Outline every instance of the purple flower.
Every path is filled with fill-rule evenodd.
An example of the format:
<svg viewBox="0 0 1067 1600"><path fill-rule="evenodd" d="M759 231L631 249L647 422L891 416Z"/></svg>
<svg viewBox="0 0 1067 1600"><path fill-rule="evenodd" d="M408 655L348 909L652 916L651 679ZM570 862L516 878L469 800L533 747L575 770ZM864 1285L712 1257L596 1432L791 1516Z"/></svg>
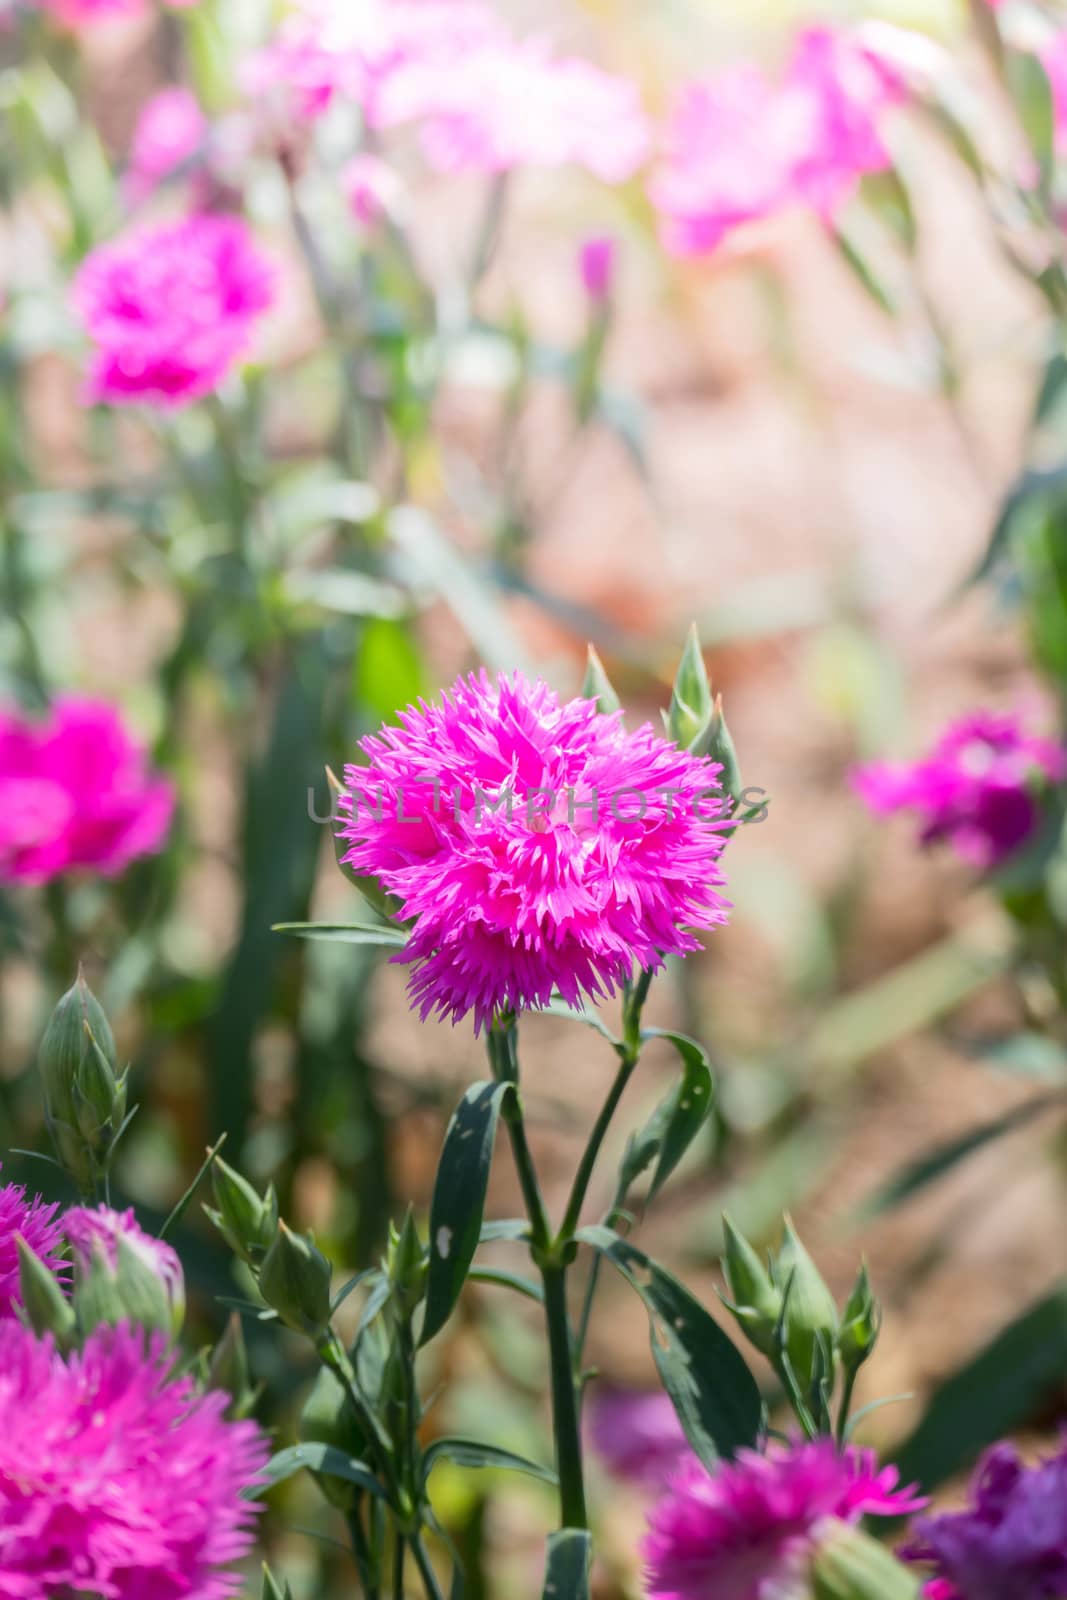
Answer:
<svg viewBox="0 0 1067 1600"><path fill-rule="evenodd" d="M980 1463L971 1486L971 1504L966 1510L922 1517L913 1525L911 1542L902 1553L908 1560L933 1564L937 1574L923 1590L930 1600L1051 1600L1067 1594L1067 1446L1032 1468L1025 1467L1012 1443L1002 1442L987 1452Z"/></svg>
<svg viewBox="0 0 1067 1600"><path fill-rule="evenodd" d="M715 926L728 916L718 859L727 827L716 764L683 751L645 726L632 733L585 698L563 703L545 683L502 675L495 682L485 673L458 680L439 705L421 704L361 744L371 766L346 768L345 864L379 881L414 923L406 949L395 958L415 964L409 989L423 1018L433 1012L457 1020L473 1010L477 1032L501 1009L546 1006L557 990L568 1004L614 992L636 965L657 970L668 953L683 955L700 947L692 928Z"/></svg>
<svg viewBox="0 0 1067 1600"><path fill-rule="evenodd" d="M661 1488L692 1453L670 1398L663 1390L646 1391L630 1390L598 1384L589 1395L585 1408L590 1442L607 1467L615 1476L647 1488Z"/></svg>
<svg viewBox="0 0 1067 1600"><path fill-rule="evenodd" d="M88 385L89 399L117 404L141 403L160 408L178 408L214 391L229 372L247 353L256 321L273 301L275 274L241 217L204 214L139 228L94 251L84 262L75 281L74 302L96 347Z"/></svg>
<svg viewBox="0 0 1067 1600"><path fill-rule="evenodd" d="M209 125L195 96L185 87L171 86L158 92L143 107L134 132L123 188L128 204L138 204L151 195L162 182L194 157L203 146Z"/></svg>
<svg viewBox="0 0 1067 1600"><path fill-rule="evenodd" d="M652 1514L643 1549L646 1566L646 1594L655 1600L785 1600L801 1579L822 1527L830 1518L852 1525L865 1516L900 1516L925 1505L911 1490L899 1490L896 1468L879 1469L873 1452L849 1446L842 1452L828 1439L785 1446L771 1444L763 1456L748 1449L710 1475L694 1458L675 1478ZM801 1580L796 1592L807 1593Z"/></svg>
<svg viewBox="0 0 1067 1600"><path fill-rule="evenodd" d="M857 769L852 776L855 788L875 814L886 815L904 809L918 812L923 844L949 840L960 857L982 870L998 865L1028 840L1039 820L1039 795L1049 782L1060 782L1067 774L1067 753L1061 745L1026 732L1015 715L976 711L946 729L927 758L908 766L876 762Z"/></svg>
<svg viewBox="0 0 1067 1600"><path fill-rule="evenodd" d="M225 1421L226 1395L198 1394L191 1377L176 1377L162 1338L147 1339L126 1327L96 1330L81 1352L63 1358L49 1341L12 1322L0 1337L0 1595L7 1600L49 1600L88 1593L112 1600L221 1600L239 1591L238 1577L224 1570L248 1551L256 1508L241 1493L257 1481L267 1458L266 1440L254 1423Z"/></svg>
<svg viewBox="0 0 1067 1600"><path fill-rule="evenodd" d="M94 1254L100 1250L111 1267L118 1265L118 1249L120 1240L163 1282L175 1324L179 1329L185 1310L185 1290L183 1268L175 1251L163 1241L146 1233L138 1226L132 1208L121 1213L101 1204L94 1209L85 1207L70 1208L61 1218L62 1228L73 1253L76 1266L83 1273L91 1270Z"/></svg>
<svg viewBox="0 0 1067 1600"><path fill-rule="evenodd" d="M30 1250L35 1254L61 1278L69 1269L61 1254L63 1237L61 1224L57 1219L58 1204L45 1204L39 1196L29 1200L22 1185L8 1184L0 1188L0 1319L9 1318L21 1300L19 1285L19 1259L16 1238L21 1237Z"/></svg>

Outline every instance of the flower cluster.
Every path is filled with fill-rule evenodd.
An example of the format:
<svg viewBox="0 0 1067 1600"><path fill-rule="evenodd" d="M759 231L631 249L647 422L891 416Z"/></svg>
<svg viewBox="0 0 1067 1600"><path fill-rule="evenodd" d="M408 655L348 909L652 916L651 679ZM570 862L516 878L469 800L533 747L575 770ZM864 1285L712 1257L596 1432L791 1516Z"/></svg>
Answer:
<svg viewBox="0 0 1067 1600"><path fill-rule="evenodd" d="M900 1516L925 1504L911 1490L898 1488L898 1475L894 1467L878 1468L873 1452L847 1447L840 1454L831 1440L822 1439L788 1447L772 1444L763 1455L747 1450L711 1475L694 1459L678 1473L653 1513L643 1549L646 1566L646 1593L654 1600L702 1600L719 1595L734 1600L768 1600L806 1590L801 1577L821 1527L829 1519L853 1525L866 1516Z"/></svg>
<svg viewBox="0 0 1067 1600"><path fill-rule="evenodd" d="M127 1327L97 1329L81 1351L64 1358L49 1341L12 1322L0 1340L0 1594L24 1600L55 1600L56 1596L90 1593L114 1600L220 1600L239 1591L238 1579L224 1569L248 1551L256 1508L241 1493L256 1482L266 1461L266 1442L254 1423L225 1421L226 1395L198 1394L190 1377L176 1377L162 1338L149 1340Z"/></svg>
<svg viewBox="0 0 1067 1600"><path fill-rule="evenodd" d="M1040 789L1067 777L1067 750L1052 741L1027 732L1016 715L976 711L947 728L927 758L910 765L872 763L856 771L853 784L875 814L886 815L901 810L914 810L920 817L924 844L948 840L963 859L982 870L994 867L1030 839L1039 819Z"/></svg>
<svg viewBox="0 0 1067 1600"><path fill-rule="evenodd" d="M638 967L659 969L667 953L684 954L700 947L691 929L721 923L727 915L718 860L726 826L716 764L687 754L646 726L631 733L584 698L562 703L546 684L503 675L494 683L485 673L457 681L440 705L422 704L361 745L371 765L346 767L345 863L364 876L376 878L414 924L401 960L415 963L410 988L423 1017L434 1011L455 1021L473 1010L477 1031L500 1009L545 1006L557 991L569 1004L614 991Z"/></svg>
<svg viewBox="0 0 1067 1600"><path fill-rule="evenodd" d="M652 199L660 213L665 246L677 255L694 255L714 250L738 228L802 206L829 218L854 191L860 178L890 164L881 129L886 111L902 98L902 82L880 57L855 38L820 27L802 32L781 82L774 83L752 65L737 66L712 79L690 85L681 97L667 129L667 157L651 184Z"/></svg>
<svg viewBox="0 0 1067 1600"><path fill-rule="evenodd" d="M61 1221L57 1218L58 1204L46 1204L39 1196L29 1200L22 1185L8 1184L0 1188L0 1320L10 1317L20 1301L18 1238L56 1274L62 1277L67 1270L62 1254L63 1229Z"/></svg>
<svg viewBox="0 0 1067 1600"><path fill-rule="evenodd" d="M171 783L149 771L144 748L130 735L114 707L98 702L67 699L57 702L47 720L39 724L12 713L0 714L0 881L44 882L70 870L91 869L106 876L117 874L133 859L160 849L170 823L175 798Z"/></svg>
<svg viewBox="0 0 1067 1600"><path fill-rule="evenodd" d="M256 319L273 303L275 274L241 217L204 214L137 229L93 252L83 263L75 284L75 304L97 349L89 380L89 398L119 404L140 402L162 407L180 407L214 390L249 349Z"/></svg>

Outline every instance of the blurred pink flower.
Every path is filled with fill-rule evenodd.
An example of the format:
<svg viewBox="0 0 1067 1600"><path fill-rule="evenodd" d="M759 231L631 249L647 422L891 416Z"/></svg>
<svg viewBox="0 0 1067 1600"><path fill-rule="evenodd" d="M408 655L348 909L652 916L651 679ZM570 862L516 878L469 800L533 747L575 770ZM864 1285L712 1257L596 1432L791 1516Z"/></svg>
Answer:
<svg viewBox="0 0 1067 1600"><path fill-rule="evenodd" d="M120 1241L151 1269L165 1289L176 1327L180 1327L185 1308L185 1286L183 1269L177 1253L162 1240L144 1232L138 1225L132 1208L120 1213L103 1204L95 1208L74 1207L67 1210L61 1220L62 1230L71 1248L75 1262L82 1273L91 1270L95 1251L101 1251L111 1268L117 1266Z"/></svg>
<svg viewBox="0 0 1067 1600"><path fill-rule="evenodd" d="M832 1440L824 1439L787 1446L771 1444L764 1455L746 1449L711 1475L694 1457L669 1485L653 1513L643 1547L646 1569L645 1593L653 1600L708 1600L709 1595L731 1600L771 1600L807 1590L802 1569L818 1540L820 1528L829 1518L852 1525L865 1516L901 1516L926 1504L910 1490L899 1490L896 1468L879 1469L873 1452L849 1446L839 1454Z"/></svg>
<svg viewBox="0 0 1067 1600"><path fill-rule="evenodd" d="M344 172L344 185L352 213L361 224L372 228L386 216L396 214L403 188L399 175L386 161L369 152L362 152L349 163Z"/></svg>
<svg viewBox="0 0 1067 1600"><path fill-rule="evenodd" d="M37 7L51 15L64 26L74 31L99 23L126 18L136 18L146 13L150 9L148 0L36 0ZM166 4L175 9L189 9L198 4L200 0L165 0Z"/></svg>
<svg viewBox="0 0 1067 1600"><path fill-rule="evenodd" d="M172 784L149 770L144 749L129 735L116 709L104 703L68 699L57 702L45 722L32 722L14 713L0 713L0 881L44 882L70 870L87 870L106 876L118 874L133 858L160 850L175 806Z"/></svg>
<svg viewBox="0 0 1067 1600"><path fill-rule="evenodd" d="M159 90L143 107L134 133L123 183L124 193L128 203L139 204L155 191L161 182L191 160L203 146L209 125L193 93L180 85Z"/></svg>
<svg viewBox="0 0 1067 1600"><path fill-rule="evenodd" d="M241 1493L258 1482L269 1451L256 1424L224 1420L228 1397L220 1393L198 1394L192 1377L176 1377L162 1338L147 1340L127 1327L97 1329L80 1352L63 1358L50 1342L11 1322L0 1342L0 1595L19 1600L55 1600L56 1596L95 1594L114 1600L223 1600L242 1589L237 1575L225 1570L249 1550L256 1509Z"/></svg>
<svg viewBox="0 0 1067 1600"><path fill-rule="evenodd" d="M141 403L160 408L182 407L214 390L248 351L256 319L273 303L275 270L241 217L204 214L136 229L93 252L83 263L74 284L74 302L97 349L88 382L89 399L117 404Z"/></svg>
<svg viewBox="0 0 1067 1600"><path fill-rule="evenodd" d="M9 1317L21 1302L19 1260L16 1238L21 1237L30 1250L60 1277L70 1271L61 1253L63 1240L62 1226L56 1215L59 1205L45 1203L39 1196L29 1200L22 1185L8 1184L0 1187L0 1320Z"/></svg>
<svg viewBox="0 0 1067 1600"><path fill-rule="evenodd" d="M1038 794L1050 782L1062 782L1067 775L1067 750L1053 741L1027 733L1016 715L976 711L947 728L928 757L913 764L871 763L854 771L853 785L874 813L885 816L901 809L918 812L924 844L949 840L958 855L980 869L992 868L1022 846L1035 830L1039 817Z"/></svg>
<svg viewBox="0 0 1067 1600"><path fill-rule="evenodd" d="M1056 146L1061 153L1067 152L1067 31L1061 31L1049 40L1041 51L1041 59L1051 86L1055 116Z"/></svg>
<svg viewBox="0 0 1067 1600"><path fill-rule="evenodd" d="M902 97L902 80L874 52L850 36L820 27L802 32L783 78L775 84L753 65L738 65L684 91L666 128L666 159L649 186L667 248L679 256L712 252L734 230L799 205L829 218L854 190L863 173L883 170L890 161L879 130L883 114Z"/></svg>
<svg viewBox="0 0 1067 1600"><path fill-rule="evenodd" d="M647 725L632 733L585 698L563 703L544 682L484 673L457 681L438 705L422 703L399 714L399 724L361 742L369 767L347 766L341 837L350 845L343 860L402 902L402 917L415 921L406 946L395 959L414 964L409 990L423 1018L433 1012L456 1021L473 1011L476 1032L490 1023L497 1009L544 1007L558 991L568 1004L615 991L636 966L659 970L667 954L683 955L700 947L692 929L720 925L729 913L718 861L728 823L716 764L678 749Z"/></svg>
<svg viewBox="0 0 1067 1600"><path fill-rule="evenodd" d="M615 281L618 253L618 242L613 236L591 236L582 243L579 250L578 263L581 282L591 302L598 305L605 303L610 297Z"/></svg>
<svg viewBox="0 0 1067 1600"><path fill-rule="evenodd" d="M661 1488L691 1456L692 1452L669 1396L662 1390L640 1391L597 1384L588 1395L584 1410L590 1442L607 1467L615 1476L643 1487Z"/></svg>

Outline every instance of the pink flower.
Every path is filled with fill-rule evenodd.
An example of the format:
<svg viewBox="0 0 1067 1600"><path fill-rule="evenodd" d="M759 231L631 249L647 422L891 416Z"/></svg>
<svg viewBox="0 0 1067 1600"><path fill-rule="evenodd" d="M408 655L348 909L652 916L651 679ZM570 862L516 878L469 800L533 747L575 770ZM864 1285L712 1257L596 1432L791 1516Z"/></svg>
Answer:
<svg viewBox="0 0 1067 1600"><path fill-rule="evenodd" d="M194 95L185 87L173 86L162 90L150 99L142 110L133 136L128 165L124 178L124 192L129 204L138 204L154 192L160 183L192 159L202 147L208 128L208 123Z"/></svg>
<svg viewBox="0 0 1067 1600"><path fill-rule="evenodd" d="M630 1390L599 1384L594 1387L585 1404L590 1442L613 1475L643 1487L661 1488L691 1456L692 1452L669 1396L662 1390L644 1391Z"/></svg>
<svg viewBox="0 0 1067 1600"><path fill-rule="evenodd" d="M774 1600L794 1592L807 1593L802 1574L827 1519L853 1524L865 1516L897 1516L917 1510L925 1503L910 1490L899 1490L896 1468L878 1469L873 1452L850 1447L839 1453L831 1440L821 1439L787 1447L772 1443L764 1455L745 1449L711 1475L694 1459L679 1472L652 1514L643 1550L646 1566L646 1594L657 1600Z"/></svg>
<svg viewBox="0 0 1067 1600"><path fill-rule="evenodd" d="M864 173L883 170L890 162L879 131L883 114L902 97L902 81L874 52L852 38L828 29L810 29L801 34L783 79L775 85L756 66L740 65L685 90L667 127L666 160L649 186L667 248L679 256L712 252L734 230L799 205L830 217L849 196Z"/></svg>
<svg viewBox="0 0 1067 1600"><path fill-rule="evenodd" d="M21 1237L30 1250L35 1254L57 1275L62 1276L69 1270L62 1256L62 1227L56 1216L58 1205L45 1203L39 1196L29 1201L23 1187L13 1184L0 1187L0 1320L9 1317L21 1300L19 1289L19 1260L16 1238ZM0 1344L7 1334L0 1335Z"/></svg>
<svg viewBox="0 0 1067 1600"><path fill-rule="evenodd" d="M117 875L136 857L160 850L173 813L174 791L170 782L149 772L143 747L132 739L115 708L103 703L68 699L57 702L47 720L36 724L16 715L0 713L0 881L45 882L70 870L90 870L105 876Z"/></svg>
<svg viewBox="0 0 1067 1600"><path fill-rule="evenodd" d="M176 1328L180 1328L185 1308L185 1286L182 1265L175 1251L162 1240L146 1233L138 1226L132 1208L121 1213L101 1204L96 1208L77 1207L69 1209L61 1219L62 1229L70 1246L79 1272L86 1273L91 1270L95 1253L100 1252L111 1267L117 1266L120 1241L151 1269L163 1284L172 1312Z"/></svg>
<svg viewBox="0 0 1067 1600"><path fill-rule="evenodd" d="M81 266L74 288L75 304L97 349L87 388L91 400L120 404L140 402L163 409L183 406L214 390L248 351L256 319L272 304L275 274L243 220L236 216L194 215L183 220L138 228L93 252Z"/></svg>
<svg viewBox="0 0 1067 1600"><path fill-rule="evenodd" d="M1055 117L1056 148L1062 154L1067 152L1067 31L1062 31L1053 36L1041 51L1041 60L1047 74L1052 92Z"/></svg>
<svg viewBox="0 0 1067 1600"><path fill-rule="evenodd" d="M1038 796L1049 782L1061 782L1067 775L1067 751L1057 743L1027 733L1014 715L977 711L948 727L928 757L909 766L875 762L854 771L853 785L875 814L886 815L904 809L918 812L924 845L948 839L962 859L983 870L995 866L1017 850L1032 834L1039 820Z"/></svg>
<svg viewBox="0 0 1067 1600"><path fill-rule="evenodd" d="M360 223L367 227L373 227L385 217L394 214L398 208L402 191L401 181L394 169L377 155L363 151L348 164L344 174L344 184L352 213Z"/></svg>
<svg viewBox="0 0 1067 1600"><path fill-rule="evenodd" d="M147 1340L127 1327L96 1330L81 1353L63 1358L50 1343L11 1323L0 1340L0 1594L13 1600L56 1600L57 1596L93 1594L112 1600L221 1600L240 1591L239 1579L224 1569L247 1553L256 1508L241 1493L258 1481L268 1453L263 1436L253 1423L224 1421L227 1397L217 1392L199 1396L191 1377L176 1378L162 1338Z"/></svg>
<svg viewBox="0 0 1067 1600"><path fill-rule="evenodd" d="M660 968L667 953L684 954L700 947L691 927L721 924L728 913L718 861L726 823L716 764L679 750L646 725L632 734L584 698L563 704L546 684L503 675L495 682L485 673L457 681L438 706L421 703L362 744L370 767L346 767L346 861L360 874L376 877L414 923L406 949L394 959L414 963L409 990L424 1019L431 1011L456 1020L473 1010L476 1032L490 1022L496 1009L545 1006L557 990L569 1004L614 991L634 967Z"/></svg>
<svg viewBox="0 0 1067 1600"><path fill-rule="evenodd" d="M582 243L579 252L579 274L586 293L593 304L602 305L610 298L615 279L618 253L617 240L610 236L591 236Z"/></svg>
<svg viewBox="0 0 1067 1600"><path fill-rule="evenodd" d="M148 9L148 0L35 0L38 7L51 15L64 26L74 31L112 20L141 17ZM199 0L165 0L173 9L188 9L197 4Z"/></svg>

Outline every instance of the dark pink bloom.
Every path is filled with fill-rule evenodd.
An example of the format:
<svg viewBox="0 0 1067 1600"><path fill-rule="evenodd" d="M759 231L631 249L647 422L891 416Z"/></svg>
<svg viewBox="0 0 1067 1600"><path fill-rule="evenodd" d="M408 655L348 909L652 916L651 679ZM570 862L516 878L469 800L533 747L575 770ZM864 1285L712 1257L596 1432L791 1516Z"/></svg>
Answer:
<svg viewBox="0 0 1067 1600"><path fill-rule="evenodd" d="M195 215L183 220L138 228L93 252L83 263L75 283L74 302L97 349L88 384L90 399L117 404L140 403L163 408L180 407L212 391L248 352L255 323L274 300L275 273L243 220L236 216Z"/></svg>
<svg viewBox="0 0 1067 1600"><path fill-rule="evenodd" d="M595 304L603 304L609 299L614 285L617 265L618 242L613 236L591 236L582 243L579 253L579 272L583 286L590 300Z"/></svg>
<svg viewBox="0 0 1067 1600"><path fill-rule="evenodd" d="M134 134L123 187L129 204L138 204L154 192L160 183L194 158L203 145L208 129L208 123L195 96L185 87L173 86L160 91L147 102L141 112Z"/></svg>
<svg viewBox="0 0 1067 1600"><path fill-rule="evenodd" d="M589 1439L594 1449L614 1475L643 1487L661 1488L693 1454L670 1399L663 1390L644 1391L623 1389L597 1383L584 1403Z"/></svg>
<svg viewBox="0 0 1067 1600"><path fill-rule="evenodd" d="M176 1377L162 1338L146 1339L126 1327L96 1330L81 1352L63 1358L50 1343L11 1323L0 1340L0 1595L11 1600L57 1600L57 1596L98 1595L111 1600L222 1600L240 1591L239 1579L226 1569L249 1550L256 1508L241 1493L258 1481L268 1454L265 1439L253 1422L226 1422L227 1397L220 1393L198 1394L191 1377Z"/></svg>
<svg viewBox="0 0 1067 1600"><path fill-rule="evenodd" d="M1041 60L1046 72L1052 90L1055 118L1056 145L1061 154L1067 151L1067 31L1061 31L1046 43L1041 52Z"/></svg>
<svg viewBox="0 0 1067 1600"><path fill-rule="evenodd" d="M1067 1594L1067 1447L1029 1469L1024 1465L1012 1443L1002 1442L987 1452L980 1463L971 1486L971 1504L966 1510L922 1517L913 1525L911 1544L902 1552L907 1559L935 1566L937 1574L922 1591L929 1600L1052 1600Z"/></svg>
<svg viewBox="0 0 1067 1600"><path fill-rule="evenodd" d="M162 1240L144 1232L137 1223L132 1208L119 1213L104 1204L95 1208L75 1207L65 1212L61 1220L62 1229L70 1246L79 1271L86 1272L91 1269L95 1253L100 1252L111 1267L118 1265L119 1240L153 1271L165 1288L176 1328L180 1328L185 1308L185 1286L182 1265L175 1251Z"/></svg>
<svg viewBox="0 0 1067 1600"><path fill-rule="evenodd" d="M1027 733L1015 715L977 711L947 728L928 757L909 766L876 762L855 770L852 782L873 812L882 816L904 809L918 812L924 844L948 840L963 859L983 870L997 865L1027 841L1038 823L1040 791L1067 777L1067 752L1058 743Z"/></svg>
<svg viewBox="0 0 1067 1600"><path fill-rule="evenodd" d="M858 38L820 27L802 32L783 78L775 84L752 65L735 66L712 79L688 86L667 125L665 161L651 183L651 199L660 213L664 242L677 255L712 252L736 229L799 206L829 217L848 199L865 173L883 170L890 162L881 134L882 117L902 96L901 78Z"/></svg>
<svg viewBox="0 0 1067 1600"><path fill-rule="evenodd" d="M0 881L44 882L71 870L88 870L108 877L119 873L136 857L160 850L175 806L173 785L149 770L144 749L129 734L115 708L100 702L67 699L57 702L46 721L37 724L13 713L0 714Z"/></svg>
<svg viewBox="0 0 1067 1600"><path fill-rule="evenodd" d="M684 954L700 947L692 929L723 923L728 912L718 860L727 827L716 764L681 751L646 725L632 733L583 698L563 703L545 683L502 675L495 682L484 672L458 681L437 706L421 703L362 744L370 767L346 767L346 861L360 874L377 878L414 923L407 947L396 959L413 963L410 991L420 1011L458 1019L473 1010L476 1030L488 1024L497 1008L544 1007L558 991L569 1004L615 991L634 966L659 969L667 953Z"/></svg>
<svg viewBox="0 0 1067 1600"><path fill-rule="evenodd" d="M19 1261L16 1237L21 1237L29 1248L54 1272L61 1277L69 1270L61 1254L63 1238L62 1227L56 1216L58 1205L45 1203L40 1196L28 1200L23 1186L8 1184L0 1188L0 1320L9 1317L20 1302L19 1283ZM0 1344L7 1334L0 1335Z"/></svg>
<svg viewBox="0 0 1067 1600"><path fill-rule="evenodd" d="M896 1468L879 1469L873 1452L849 1446L840 1454L832 1441L821 1439L787 1446L771 1444L764 1455L746 1449L711 1475L694 1459L679 1472L650 1517L650 1529L643 1544L647 1595L655 1600L773 1600L794 1592L807 1593L802 1573L827 1519L853 1524L866 1516L901 1516L926 1504L909 1489L899 1489Z"/></svg>

